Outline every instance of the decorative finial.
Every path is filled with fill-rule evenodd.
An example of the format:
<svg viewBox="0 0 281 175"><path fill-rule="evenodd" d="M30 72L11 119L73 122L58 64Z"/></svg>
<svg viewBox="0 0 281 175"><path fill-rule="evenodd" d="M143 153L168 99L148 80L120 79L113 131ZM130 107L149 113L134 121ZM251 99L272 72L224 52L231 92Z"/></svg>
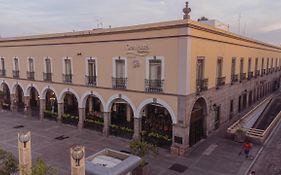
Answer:
<svg viewBox="0 0 281 175"><path fill-rule="evenodd" d="M183 18L184 19L190 19L190 17L189 13L191 12L191 8L188 7L188 4L190 3L186 2L186 6L183 10L184 15Z"/></svg>

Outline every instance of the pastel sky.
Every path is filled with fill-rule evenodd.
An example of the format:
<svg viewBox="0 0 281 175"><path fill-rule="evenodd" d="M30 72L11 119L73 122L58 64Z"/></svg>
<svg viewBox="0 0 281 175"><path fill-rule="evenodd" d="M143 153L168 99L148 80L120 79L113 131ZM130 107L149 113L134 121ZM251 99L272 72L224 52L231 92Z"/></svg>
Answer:
<svg viewBox="0 0 281 175"><path fill-rule="evenodd" d="M113 27L164 21L182 19L182 10L185 4L185 0L0 0L0 36L5 37L29 35L84 30L92 29L98 27L107 27L110 25ZM252 38L277 45L281 46L281 0L189 0L190 7L192 7L191 18L196 20L203 15L210 19L216 19L230 25L230 31ZM239 27L239 20L240 22L240 30Z"/></svg>

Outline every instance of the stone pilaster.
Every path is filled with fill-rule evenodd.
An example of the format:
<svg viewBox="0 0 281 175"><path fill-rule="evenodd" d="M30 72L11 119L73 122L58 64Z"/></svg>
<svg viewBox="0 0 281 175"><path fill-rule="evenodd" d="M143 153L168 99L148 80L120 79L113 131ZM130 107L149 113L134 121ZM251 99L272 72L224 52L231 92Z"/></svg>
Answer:
<svg viewBox="0 0 281 175"><path fill-rule="evenodd" d="M40 99L40 120L43 120L44 118L44 112L46 107L46 103L45 99Z"/></svg>
<svg viewBox="0 0 281 175"><path fill-rule="evenodd" d="M62 115L64 114L64 103L60 103L56 104L58 105L58 113L57 122L60 123L61 123L62 119Z"/></svg>
<svg viewBox="0 0 281 175"><path fill-rule="evenodd" d="M109 126L111 122L110 119L110 112L104 112L103 114L104 122L103 131L103 135L107 137L109 134Z"/></svg>
<svg viewBox="0 0 281 175"><path fill-rule="evenodd" d="M185 127L178 125L173 125L173 139L172 137L173 142L170 151L171 149L171 154L176 155L184 155L184 153L188 150L189 146L189 127Z"/></svg>
<svg viewBox="0 0 281 175"><path fill-rule="evenodd" d="M78 128L81 129L82 129L84 125L85 115L85 108L79 108L79 117Z"/></svg>
<svg viewBox="0 0 281 175"><path fill-rule="evenodd" d="M14 94L10 94L10 100L11 102L10 109L12 112L16 112L17 110L16 101L16 97L15 99L16 95Z"/></svg>
<svg viewBox="0 0 281 175"><path fill-rule="evenodd" d="M24 96L24 103L25 107L24 108L24 112L26 116L30 116L31 115L30 102L30 97L28 96Z"/></svg>
<svg viewBox="0 0 281 175"><path fill-rule="evenodd" d="M134 118L134 130L133 139L138 140L142 139L141 138L140 132L141 130L141 118Z"/></svg>
<svg viewBox="0 0 281 175"><path fill-rule="evenodd" d="M19 161L19 165L20 175L31 175L32 160L31 153L31 136L30 132L26 132L28 133L18 133L18 143Z"/></svg>
<svg viewBox="0 0 281 175"><path fill-rule="evenodd" d="M131 120L132 115L132 111L130 106L128 103L126 107L127 108L126 111L126 116L127 122L130 122Z"/></svg>

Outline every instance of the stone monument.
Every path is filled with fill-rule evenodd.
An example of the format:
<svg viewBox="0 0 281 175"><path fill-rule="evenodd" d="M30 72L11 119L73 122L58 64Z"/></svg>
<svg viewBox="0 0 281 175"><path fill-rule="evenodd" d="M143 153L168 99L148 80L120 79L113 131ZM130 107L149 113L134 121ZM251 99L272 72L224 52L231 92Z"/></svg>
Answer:
<svg viewBox="0 0 281 175"><path fill-rule="evenodd" d="M74 146L70 149L71 159L71 175L85 175L85 150L84 146L83 146L78 145Z"/></svg>
<svg viewBox="0 0 281 175"><path fill-rule="evenodd" d="M31 135L30 131L26 132L22 132L18 133L18 143L19 161L19 165L20 175L31 175L32 162L31 151Z"/></svg>

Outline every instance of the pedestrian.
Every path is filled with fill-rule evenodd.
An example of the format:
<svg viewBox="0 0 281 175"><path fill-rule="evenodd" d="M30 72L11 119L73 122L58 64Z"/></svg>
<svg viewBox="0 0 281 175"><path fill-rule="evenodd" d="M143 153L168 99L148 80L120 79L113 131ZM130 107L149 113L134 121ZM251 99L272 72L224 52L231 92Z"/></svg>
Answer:
<svg viewBox="0 0 281 175"><path fill-rule="evenodd" d="M251 150L253 146L252 143L251 143L248 141L247 141L243 144L243 148L244 152L246 158L248 158L250 154L250 150Z"/></svg>

